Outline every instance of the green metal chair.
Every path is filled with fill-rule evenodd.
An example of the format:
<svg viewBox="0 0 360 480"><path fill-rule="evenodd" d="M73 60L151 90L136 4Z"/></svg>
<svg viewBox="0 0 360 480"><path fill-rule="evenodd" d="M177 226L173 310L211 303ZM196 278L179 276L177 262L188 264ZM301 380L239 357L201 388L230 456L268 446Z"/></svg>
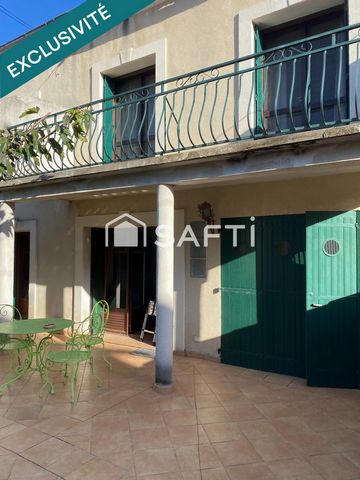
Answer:
<svg viewBox="0 0 360 480"><path fill-rule="evenodd" d="M111 370L112 366L110 362L105 355L105 348L104 337L106 325L109 317L109 305L104 299L96 303L93 307L90 316L80 322L75 322L73 326L70 338L66 342L66 346L75 346L79 348L84 348L88 350L93 350L96 345L102 345L103 353L103 358L104 360ZM93 356L91 356L91 366L93 362Z"/></svg>
<svg viewBox="0 0 360 480"><path fill-rule="evenodd" d="M13 320L23 320L20 312L18 308L15 306L8 304L0 304L0 319L4 319L8 321Z"/></svg>
<svg viewBox="0 0 360 480"><path fill-rule="evenodd" d="M93 353L91 349L85 348L83 349L79 348L75 345L67 345L65 350L63 349L54 349L55 344L52 336L43 339L40 343L38 349L39 370L43 380L43 384L40 390L40 396L42 399L44 390L46 386L50 387L49 391L52 396L55 392L54 383L50 380L49 373L62 373L65 379L67 376L67 370L69 366L71 370L70 380L71 382L71 403L75 404L75 387L77 380L78 369L81 363L89 361L92 365L92 357ZM101 380L97 377L99 384L101 384Z"/></svg>
<svg viewBox="0 0 360 480"><path fill-rule="evenodd" d="M0 352L6 352L9 357L9 367L6 381L1 385L0 392L0 396L2 396L6 387L23 376L24 372L31 366L33 353L33 348L32 350L33 343L31 338L24 338L10 337L9 335L1 334L0 337ZM23 320L20 311L15 306L8 304L2 304L0 307L0 318L15 321ZM26 351L27 355L22 366L21 362L21 352L23 352ZM16 356L17 362L14 360Z"/></svg>

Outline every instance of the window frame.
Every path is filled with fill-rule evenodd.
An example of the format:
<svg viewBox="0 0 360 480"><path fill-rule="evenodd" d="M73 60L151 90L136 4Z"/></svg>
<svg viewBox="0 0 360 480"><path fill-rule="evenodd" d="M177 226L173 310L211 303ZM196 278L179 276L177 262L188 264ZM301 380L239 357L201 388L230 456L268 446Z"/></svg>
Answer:
<svg viewBox="0 0 360 480"><path fill-rule="evenodd" d="M144 154L135 155L128 158L123 158L117 154L117 150L122 147L117 140L117 114L115 106L119 101L121 94L119 91L119 84L126 79L137 78L141 77L141 87L137 86L133 88L134 90L143 88L152 85L156 84L156 65L152 65L142 69L131 72L127 74L116 77L112 77L104 75L104 98L109 100L104 103L104 126L103 141L104 149L103 159L104 163L110 163L115 160L128 160L134 158L142 158ZM153 74L153 83L143 82L145 75L150 73ZM155 133L149 137L152 143L150 149L155 150ZM145 124L142 126L141 141L142 145L146 139L143 137ZM144 104L142 101L141 106L142 110L140 119L144 114ZM124 142L124 145L132 143L130 139ZM145 150L140 144L140 150ZM128 91L133 90L130 88L125 90ZM115 99L111 98L117 96Z"/></svg>
<svg viewBox="0 0 360 480"><path fill-rule="evenodd" d="M277 46L271 47L264 46L265 41L264 37L290 28L295 25L298 25L300 21L305 25L305 36L301 40L313 35L308 34L309 24L317 20L326 17L338 18L339 13L343 15L343 22L342 26L348 25L348 15L347 0L343 4L323 10L294 19L269 27L262 27L254 24L254 37L255 53L258 54L265 50L270 49L276 50ZM275 110L264 109L264 97L263 99L264 86L263 69L256 71L255 80L255 107L256 127L255 134L259 134L262 136L270 130L264 124L263 120L274 118L275 114ZM345 116L348 117L349 113L349 107L348 103L350 87L349 82L349 70L348 53L346 50L345 55L345 63L344 67L345 77L344 82L345 94L339 98L341 105L345 105ZM324 102L324 106L332 106L336 104L336 99L332 99ZM264 65L262 57L260 56L256 58L255 66ZM288 113L288 108L277 109L278 116ZM299 113L302 111L301 107L294 106L293 113ZM312 106L315 110L320 108L320 103L312 102ZM286 43L296 42L295 38ZM285 43L280 41L279 46Z"/></svg>

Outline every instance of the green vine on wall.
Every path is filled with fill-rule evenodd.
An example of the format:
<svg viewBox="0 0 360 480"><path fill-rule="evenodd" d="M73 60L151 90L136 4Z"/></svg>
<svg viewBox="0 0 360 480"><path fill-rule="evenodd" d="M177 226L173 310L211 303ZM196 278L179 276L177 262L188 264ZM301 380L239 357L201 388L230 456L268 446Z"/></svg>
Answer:
<svg viewBox="0 0 360 480"><path fill-rule="evenodd" d="M94 121L92 111L86 108L73 108L65 112L62 117L61 121L49 123L49 119L53 117L49 114L35 120L26 123L18 127L14 127L5 129L0 129L0 178L4 180L8 179L14 175L16 164L20 161L33 162L37 165L41 165L44 157L47 162L53 161L54 155L58 155L63 160L66 151L73 152L78 141L87 143L87 136L91 123ZM41 111L39 107L32 107L23 112L19 118L21 119L27 116L37 114Z"/></svg>

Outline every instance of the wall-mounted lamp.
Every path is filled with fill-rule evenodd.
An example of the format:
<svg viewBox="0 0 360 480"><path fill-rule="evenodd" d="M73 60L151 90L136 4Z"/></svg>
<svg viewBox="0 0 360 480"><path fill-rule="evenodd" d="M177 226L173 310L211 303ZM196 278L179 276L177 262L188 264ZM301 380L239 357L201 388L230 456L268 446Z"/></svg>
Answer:
<svg viewBox="0 0 360 480"><path fill-rule="evenodd" d="M199 203L198 208L199 214L201 219L208 225L213 225L215 224L213 208L211 204L207 202L204 202L200 204Z"/></svg>

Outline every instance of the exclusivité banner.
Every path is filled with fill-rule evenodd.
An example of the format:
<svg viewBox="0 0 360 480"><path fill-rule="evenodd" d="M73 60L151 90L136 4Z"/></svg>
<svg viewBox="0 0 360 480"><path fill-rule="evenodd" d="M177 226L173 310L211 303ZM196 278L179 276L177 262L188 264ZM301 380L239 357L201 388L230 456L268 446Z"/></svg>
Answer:
<svg viewBox="0 0 360 480"><path fill-rule="evenodd" d="M0 99L6 95L72 54L98 37L152 3L155 0L106 0L101 2L92 0L87 0L85 3L53 21L18 42L0 55Z"/></svg>

